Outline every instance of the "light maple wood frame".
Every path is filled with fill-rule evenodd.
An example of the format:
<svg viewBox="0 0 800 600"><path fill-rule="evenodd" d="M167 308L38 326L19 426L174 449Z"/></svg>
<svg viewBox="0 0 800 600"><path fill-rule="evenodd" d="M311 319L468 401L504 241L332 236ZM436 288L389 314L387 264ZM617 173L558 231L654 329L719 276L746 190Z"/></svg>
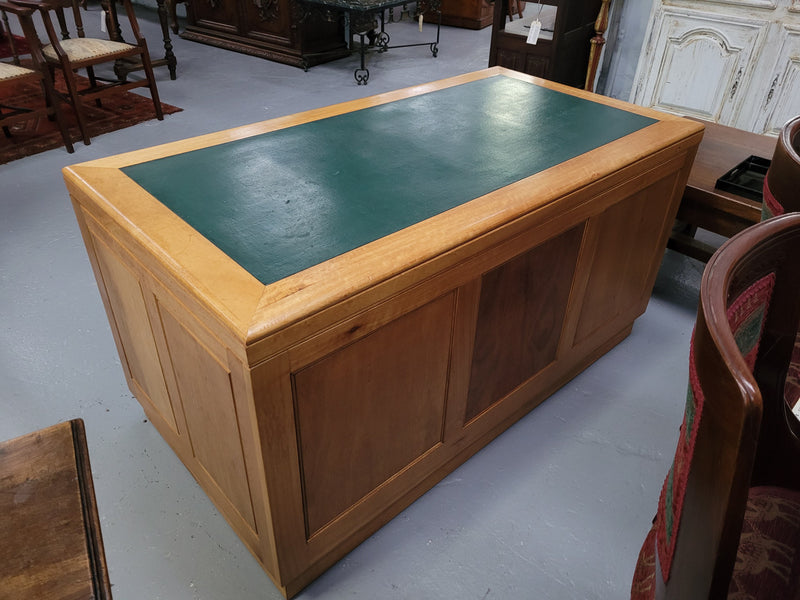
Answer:
<svg viewBox="0 0 800 600"><path fill-rule="evenodd" d="M496 67L466 75L66 168L64 174L130 387L147 414L282 592L289 598L528 411L629 334L634 320L646 307L701 133L703 125ZM628 136L266 287L118 170L123 166L190 151L488 77L513 77L651 117L659 121Z"/></svg>

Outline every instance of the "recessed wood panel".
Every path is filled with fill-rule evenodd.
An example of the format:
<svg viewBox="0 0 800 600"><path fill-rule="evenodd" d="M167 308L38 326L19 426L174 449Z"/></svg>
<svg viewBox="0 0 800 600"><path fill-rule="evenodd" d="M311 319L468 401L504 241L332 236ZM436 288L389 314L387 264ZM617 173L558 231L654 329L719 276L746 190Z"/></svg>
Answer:
<svg viewBox="0 0 800 600"><path fill-rule="evenodd" d="M596 252L591 265L590 276L575 337L575 344L579 343L603 326L621 315L634 311L637 304L643 301L652 284L645 286L645 282L656 272L652 268L660 262L663 252L663 246L652 242L662 235L665 217L665 206L672 199L675 182L674 177L668 177L617 203L590 221L590 226L597 237Z"/></svg>
<svg viewBox="0 0 800 600"><path fill-rule="evenodd" d="M484 275L482 279L480 302L465 419L470 420L515 389L554 360L562 327L583 231L583 226L579 226L513 259Z"/></svg>
<svg viewBox="0 0 800 600"><path fill-rule="evenodd" d="M452 292L396 320L354 343L299 371L293 375L308 535L312 534L441 441L454 302Z"/></svg>
<svg viewBox="0 0 800 600"><path fill-rule="evenodd" d="M255 530L255 523L232 387L230 372L214 355L161 305L160 312L173 368L180 393L193 454L249 525Z"/></svg>
<svg viewBox="0 0 800 600"><path fill-rule="evenodd" d="M100 269L103 274L103 281L114 316L114 320L124 351L121 356L126 363L130 376L143 391L154 408L169 426L177 433L177 427L172 405L170 401L151 325L146 308L144 294L136 275L118 258L114 252L95 238L95 249Z"/></svg>

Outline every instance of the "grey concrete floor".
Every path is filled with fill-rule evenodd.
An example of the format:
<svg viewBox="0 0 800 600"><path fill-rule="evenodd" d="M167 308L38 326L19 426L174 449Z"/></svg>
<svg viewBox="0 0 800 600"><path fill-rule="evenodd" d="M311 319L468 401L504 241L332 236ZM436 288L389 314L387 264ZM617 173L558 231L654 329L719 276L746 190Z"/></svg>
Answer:
<svg viewBox="0 0 800 600"><path fill-rule="evenodd" d="M477 70L487 65L490 32L443 28L438 59L424 47L399 49L370 57L370 85L354 85L357 56L303 70L174 38L179 78L171 82L165 69L157 70L162 101L184 108L183 112L95 138L89 147L77 142L75 155L59 149L0 166L0 439L8 439L76 416L85 420L113 594L117 600L166 599L278 599L280 594L149 422L128 390L60 171L66 165ZM695 314L698 284L703 265L667 250L648 310L636 323L631 336L462 466L330 569L299 595L300 599L624 599L640 546L656 508L660 486L672 457L684 403L689 341ZM153 12L141 8L140 17L154 57L160 42ZM419 39L415 23L393 24L397 36Z"/></svg>

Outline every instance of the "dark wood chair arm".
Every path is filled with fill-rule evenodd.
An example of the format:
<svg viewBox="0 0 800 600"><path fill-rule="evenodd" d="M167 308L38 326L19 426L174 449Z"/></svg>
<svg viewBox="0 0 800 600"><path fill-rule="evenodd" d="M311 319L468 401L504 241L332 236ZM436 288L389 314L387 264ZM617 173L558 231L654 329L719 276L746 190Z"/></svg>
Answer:
<svg viewBox="0 0 800 600"><path fill-rule="evenodd" d="M24 2L16 2L12 4L4 1L0 0L0 10L1 10L20 16L28 16L34 13L34 8L23 6Z"/></svg>

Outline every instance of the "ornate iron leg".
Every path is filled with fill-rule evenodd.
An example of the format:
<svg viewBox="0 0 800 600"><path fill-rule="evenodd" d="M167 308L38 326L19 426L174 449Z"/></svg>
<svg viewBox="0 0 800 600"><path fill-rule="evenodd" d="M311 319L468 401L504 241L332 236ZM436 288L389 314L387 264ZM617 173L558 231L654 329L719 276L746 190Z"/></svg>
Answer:
<svg viewBox="0 0 800 600"><path fill-rule="evenodd" d="M365 66L365 32L359 32L360 42L360 68L355 70L354 75L356 81L358 85L366 85L369 78L369 71Z"/></svg>
<svg viewBox="0 0 800 600"><path fill-rule="evenodd" d="M380 16L380 22L381 24L380 31L376 39L376 43L375 44L378 49L379 53L387 52L390 40L390 36L385 32L385 26L384 11L381 11Z"/></svg>

